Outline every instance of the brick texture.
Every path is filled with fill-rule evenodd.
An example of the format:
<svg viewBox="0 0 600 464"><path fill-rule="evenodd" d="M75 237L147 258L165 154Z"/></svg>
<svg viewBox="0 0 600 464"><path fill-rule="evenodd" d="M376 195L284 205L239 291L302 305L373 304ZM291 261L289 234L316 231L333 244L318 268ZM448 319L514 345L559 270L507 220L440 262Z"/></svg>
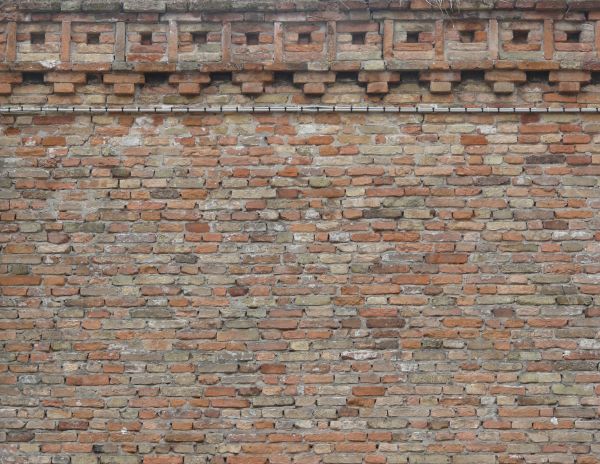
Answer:
<svg viewBox="0 0 600 464"><path fill-rule="evenodd" d="M600 116L596 113L293 113L126 114L101 110L96 113L36 111L12 114L4 107L18 105L82 106L344 104L597 108L600 5L587 1L461 1L461 10L434 9L424 0L385 2L253 2L97 0L25 0L3 4L0 26L0 323L0 464L600 464L600 263Z"/></svg>
<svg viewBox="0 0 600 464"><path fill-rule="evenodd" d="M598 308L598 156L591 142L599 127L594 115L326 115L88 116L7 116L3 120L0 283L2 290L1 450L20 462L69 456L72 463L280 462L369 462L515 462L565 461L594 462L598 451Z"/></svg>

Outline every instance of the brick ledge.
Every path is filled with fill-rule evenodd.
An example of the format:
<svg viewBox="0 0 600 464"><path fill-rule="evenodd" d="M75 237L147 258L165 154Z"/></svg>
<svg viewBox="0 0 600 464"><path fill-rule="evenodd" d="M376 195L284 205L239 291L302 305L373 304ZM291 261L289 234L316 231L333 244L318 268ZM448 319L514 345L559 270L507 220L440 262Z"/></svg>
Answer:
<svg viewBox="0 0 600 464"><path fill-rule="evenodd" d="M521 114L534 113L600 113L600 107L550 107L546 108L532 107L483 107L433 106L422 105L414 106L381 106L359 105L217 105L196 107L159 105L151 106L124 106L120 107L110 106L47 106L16 105L12 106L0 106L0 114L59 113L179 113L183 114L190 113L194 114L203 113L268 113L272 112L295 113L337 113L341 112L372 113L493 113L517 113Z"/></svg>

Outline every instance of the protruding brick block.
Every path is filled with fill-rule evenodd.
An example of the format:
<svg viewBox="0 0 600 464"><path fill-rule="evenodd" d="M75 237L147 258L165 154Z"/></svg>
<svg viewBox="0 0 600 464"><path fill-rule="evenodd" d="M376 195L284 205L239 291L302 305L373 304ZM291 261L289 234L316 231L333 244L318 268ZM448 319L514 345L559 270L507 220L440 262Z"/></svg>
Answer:
<svg viewBox="0 0 600 464"><path fill-rule="evenodd" d="M53 83L65 83L82 84L86 83L86 74L82 72L50 72L45 74L45 81Z"/></svg>
<svg viewBox="0 0 600 464"><path fill-rule="evenodd" d="M512 82L494 82L493 85L493 92L497 94L510 94L514 92L515 88L515 84Z"/></svg>
<svg viewBox="0 0 600 464"><path fill-rule="evenodd" d="M388 93L389 89L388 82L370 82L367 86L367 94L383 94Z"/></svg>
<svg viewBox="0 0 600 464"><path fill-rule="evenodd" d="M400 79L400 73L396 72L382 71L377 72L369 71L361 71L358 75L359 82L398 82Z"/></svg>
<svg viewBox="0 0 600 464"><path fill-rule="evenodd" d="M564 82L560 82L559 85L559 91L560 93L569 94L575 94L579 92L580 90L581 84L578 82L571 82L568 81Z"/></svg>
<svg viewBox="0 0 600 464"><path fill-rule="evenodd" d="M183 95L196 95L200 93L201 89L201 88L200 84L193 82L182 82L178 84L178 92Z"/></svg>
<svg viewBox="0 0 600 464"><path fill-rule="evenodd" d="M430 84L430 91L433 93L450 93L452 89L452 85L451 82L432 81Z"/></svg>
<svg viewBox="0 0 600 464"><path fill-rule="evenodd" d="M485 74L485 80L495 82L527 82L527 76L524 71L512 70L495 70L493 71L487 71Z"/></svg>
<svg viewBox="0 0 600 464"><path fill-rule="evenodd" d="M242 85L241 89L242 93L247 94L259 94L264 92L264 84L261 82L243 82Z"/></svg>
<svg viewBox="0 0 600 464"><path fill-rule="evenodd" d="M137 84L141 84L145 82L144 74L138 73L110 73L105 75L104 73L103 80L105 84L119 84L124 83Z"/></svg>
<svg viewBox="0 0 600 464"><path fill-rule="evenodd" d="M303 92L308 95L321 95L325 93L326 91L326 87L324 83L320 82L310 82L303 85Z"/></svg>
<svg viewBox="0 0 600 464"><path fill-rule="evenodd" d="M591 79L591 72L587 71L571 70L562 70L558 71L551 71L549 74L549 82L589 82Z"/></svg>
<svg viewBox="0 0 600 464"><path fill-rule="evenodd" d="M273 82L273 72L262 71L264 72L237 72L233 74L232 79L234 83L255 82Z"/></svg>
<svg viewBox="0 0 600 464"><path fill-rule="evenodd" d="M75 86L73 83L67 82L57 82L55 83L54 84L54 93L61 94L71 94L75 92Z"/></svg>
<svg viewBox="0 0 600 464"><path fill-rule="evenodd" d="M293 82L296 84L302 84L304 83L315 82L332 83L336 81L336 73L330 71L326 72L294 72Z"/></svg>
<svg viewBox="0 0 600 464"><path fill-rule="evenodd" d="M208 73L189 72L185 73L176 73L170 74L169 79L169 83L173 84L177 84L187 82L192 82L200 84L205 84L210 83L211 79Z"/></svg>
<svg viewBox="0 0 600 464"><path fill-rule="evenodd" d="M115 95L133 95L135 92L135 85L132 83L115 83L113 89Z"/></svg>

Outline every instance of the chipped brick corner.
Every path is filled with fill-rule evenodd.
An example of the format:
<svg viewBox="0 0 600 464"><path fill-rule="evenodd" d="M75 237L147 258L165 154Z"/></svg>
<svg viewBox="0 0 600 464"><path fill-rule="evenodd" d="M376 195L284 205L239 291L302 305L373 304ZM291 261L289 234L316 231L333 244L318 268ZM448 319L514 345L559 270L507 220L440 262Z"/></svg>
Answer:
<svg viewBox="0 0 600 464"><path fill-rule="evenodd" d="M25 0L1 4L0 20L0 463L18 464L600 464L600 264L600 114L600 1L466 0L433 8L424 0L334 1L110 0ZM346 110L353 105L396 109L391 113ZM290 111L252 111L253 106L295 108ZM322 104L323 113L303 111ZM420 105L448 112L420 111Z"/></svg>

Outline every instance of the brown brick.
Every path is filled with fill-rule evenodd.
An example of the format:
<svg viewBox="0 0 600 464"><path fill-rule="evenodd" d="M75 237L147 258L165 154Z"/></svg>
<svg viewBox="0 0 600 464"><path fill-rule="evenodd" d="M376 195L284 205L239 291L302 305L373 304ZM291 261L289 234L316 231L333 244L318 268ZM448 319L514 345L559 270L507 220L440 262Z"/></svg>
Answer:
<svg viewBox="0 0 600 464"><path fill-rule="evenodd" d="M71 94L75 92L75 87L72 83L64 82L58 82L54 84L54 92L58 94Z"/></svg>

